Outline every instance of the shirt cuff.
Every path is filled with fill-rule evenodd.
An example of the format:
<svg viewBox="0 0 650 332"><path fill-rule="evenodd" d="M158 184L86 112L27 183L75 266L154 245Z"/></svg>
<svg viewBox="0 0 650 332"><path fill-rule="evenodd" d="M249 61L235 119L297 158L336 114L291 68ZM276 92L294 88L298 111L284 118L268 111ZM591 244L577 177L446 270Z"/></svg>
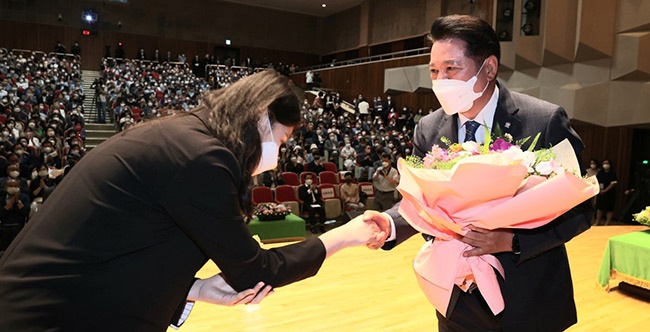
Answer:
<svg viewBox="0 0 650 332"><path fill-rule="evenodd" d="M182 324L186 321L195 303L196 302L186 302L183 312L178 320L178 322L170 324L170 328L171 327L175 329L179 329Z"/></svg>
<svg viewBox="0 0 650 332"><path fill-rule="evenodd" d="M391 225L391 232L389 236L385 241L387 242L396 240L396 233L395 224L393 218L387 213L381 213L388 217L389 220Z"/></svg>

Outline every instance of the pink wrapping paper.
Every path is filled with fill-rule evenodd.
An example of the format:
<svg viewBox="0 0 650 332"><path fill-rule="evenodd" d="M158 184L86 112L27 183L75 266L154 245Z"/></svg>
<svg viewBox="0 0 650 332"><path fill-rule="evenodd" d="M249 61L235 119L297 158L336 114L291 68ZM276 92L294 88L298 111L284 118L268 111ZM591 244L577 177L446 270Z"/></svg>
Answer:
<svg viewBox="0 0 650 332"><path fill-rule="evenodd" d="M526 178L527 168L522 165L511 165L487 164L496 160L482 155L467 158L450 170L417 169L410 167L402 158L397 163L401 176L398 189L403 196L399 212L417 231L435 236L435 240L424 244L414 261L414 268L418 282L426 296L439 312L446 315L454 283L465 290L475 282L495 316L504 309L504 303L497 280L495 270L506 278L500 262L493 255L484 255L476 257L463 257L462 252L469 250L470 246L454 238L454 234L465 234L469 224L486 229L509 228L535 228L546 224L599 192L598 183L586 181L568 172L549 178L534 176Z"/></svg>

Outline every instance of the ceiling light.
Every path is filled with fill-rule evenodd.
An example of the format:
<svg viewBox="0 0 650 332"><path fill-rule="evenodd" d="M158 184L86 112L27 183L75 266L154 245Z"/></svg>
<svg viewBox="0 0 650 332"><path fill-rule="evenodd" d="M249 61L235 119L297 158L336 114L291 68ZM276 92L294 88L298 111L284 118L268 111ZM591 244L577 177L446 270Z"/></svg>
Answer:
<svg viewBox="0 0 650 332"><path fill-rule="evenodd" d="M326 8L327 6L324 2L322 5L323 8Z"/></svg>

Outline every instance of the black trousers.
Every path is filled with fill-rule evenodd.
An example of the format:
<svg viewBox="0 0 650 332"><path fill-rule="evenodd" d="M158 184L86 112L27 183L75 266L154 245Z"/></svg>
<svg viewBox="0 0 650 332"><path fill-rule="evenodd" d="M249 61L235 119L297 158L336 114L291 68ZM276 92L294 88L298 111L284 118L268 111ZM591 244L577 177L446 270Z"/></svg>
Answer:
<svg viewBox="0 0 650 332"><path fill-rule="evenodd" d="M23 227L23 225L13 225L9 226L7 225L0 225L0 251L6 250L9 245L15 238Z"/></svg>
<svg viewBox="0 0 650 332"><path fill-rule="evenodd" d="M310 204L305 204L304 209L304 211L308 212L309 217L308 221L309 225L324 224L325 220L325 211L322 205L319 204L317 207L314 207Z"/></svg>
<svg viewBox="0 0 650 332"><path fill-rule="evenodd" d="M440 312L436 311L438 322L438 327L440 332L494 332L503 331L500 322L500 315L495 316L482 296L477 288L470 293L463 292L458 286L454 286L450 307L452 307L451 313L444 317Z"/></svg>

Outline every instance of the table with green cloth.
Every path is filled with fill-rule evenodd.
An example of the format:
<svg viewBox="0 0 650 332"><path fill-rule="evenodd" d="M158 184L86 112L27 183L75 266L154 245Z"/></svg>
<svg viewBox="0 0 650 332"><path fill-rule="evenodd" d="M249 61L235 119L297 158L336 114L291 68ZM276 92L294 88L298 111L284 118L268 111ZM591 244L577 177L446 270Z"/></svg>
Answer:
<svg viewBox="0 0 650 332"><path fill-rule="evenodd" d="M650 289L650 230L646 230L612 237L608 241L598 277L599 284L607 290L610 290L610 280L619 280L641 288Z"/></svg>
<svg viewBox="0 0 650 332"><path fill-rule="evenodd" d="M264 243L269 243L291 241L299 241L305 239L305 220L292 213L282 219L269 221L261 221L256 217L252 219L248 225L251 234L259 236L260 240Z"/></svg>

